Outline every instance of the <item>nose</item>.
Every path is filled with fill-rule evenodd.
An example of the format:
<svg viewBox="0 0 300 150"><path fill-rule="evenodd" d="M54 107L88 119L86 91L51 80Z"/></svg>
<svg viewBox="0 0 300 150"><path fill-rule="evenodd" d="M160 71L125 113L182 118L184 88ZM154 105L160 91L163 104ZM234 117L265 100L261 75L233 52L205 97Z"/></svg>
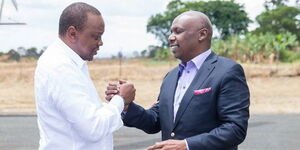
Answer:
<svg viewBox="0 0 300 150"><path fill-rule="evenodd" d="M168 38L169 42L172 43L176 40L176 37L172 34L174 33L170 34L170 36Z"/></svg>
<svg viewBox="0 0 300 150"><path fill-rule="evenodd" d="M98 47L99 47L103 45L103 42L101 38L98 43Z"/></svg>

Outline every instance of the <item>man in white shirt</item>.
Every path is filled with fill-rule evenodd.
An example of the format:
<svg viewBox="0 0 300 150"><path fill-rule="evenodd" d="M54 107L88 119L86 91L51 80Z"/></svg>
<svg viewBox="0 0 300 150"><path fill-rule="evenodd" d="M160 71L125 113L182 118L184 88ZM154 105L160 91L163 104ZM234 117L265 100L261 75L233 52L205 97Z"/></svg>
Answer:
<svg viewBox="0 0 300 150"><path fill-rule="evenodd" d="M125 106L134 100L135 93L135 89L133 85L129 83L123 84L119 87L118 92L109 103L102 103L90 77L87 66L86 61L91 61L99 49L103 44L101 37L104 32L104 22L100 12L95 8L85 3L73 3L66 8L60 16L59 25L59 38L51 45L48 48L39 59L35 74L35 90L38 126L40 133L40 143L39 150L113 150L113 142L112 133L124 125L120 115Z"/></svg>

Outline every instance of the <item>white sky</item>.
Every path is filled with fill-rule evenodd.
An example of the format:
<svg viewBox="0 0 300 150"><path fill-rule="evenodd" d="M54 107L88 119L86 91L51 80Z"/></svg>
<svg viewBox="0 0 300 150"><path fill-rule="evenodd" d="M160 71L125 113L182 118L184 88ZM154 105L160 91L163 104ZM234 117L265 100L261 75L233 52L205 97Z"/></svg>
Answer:
<svg viewBox="0 0 300 150"><path fill-rule="evenodd" d="M169 0L80 0L90 4L99 9L103 16L106 26L105 32L103 36L104 45L100 49L98 53L98 57L109 57L112 55L117 55L117 52L121 50L124 54L126 56L132 55L133 51L141 51L145 49L150 45L159 45L159 41L155 39L154 35L146 32L146 25L150 16L164 11ZM16 25L10 26L4 25L0 26L0 51L6 52L12 49L16 49L21 46L26 48L35 47L39 49L52 43L57 36L58 32L58 23L59 17L63 9L70 4L79 0L17 0L19 10L17 12L10 0L6 0L2 14L1 22L12 22L16 21L21 22L26 22L28 25ZM263 5L264 0L256 0L255 2L252 0L236 0L236 2L246 5L245 6L246 11L252 20L264 10ZM249 29L255 28L256 24L251 24Z"/></svg>

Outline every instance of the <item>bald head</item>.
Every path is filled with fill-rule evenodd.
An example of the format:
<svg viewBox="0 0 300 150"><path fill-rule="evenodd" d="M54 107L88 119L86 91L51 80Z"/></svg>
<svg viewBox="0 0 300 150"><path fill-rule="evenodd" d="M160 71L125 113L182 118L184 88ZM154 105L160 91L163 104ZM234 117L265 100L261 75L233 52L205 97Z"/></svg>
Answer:
<svg viewBox="0 0 300 150"><path fill-rule="evenodd" d="M210 21L206 15L200 12L194 11L188 11L183 13L176 17L172 23L170 30L171 30L171 34L168 39L170 44L171 49L175 57L179 59L183 62L187 62L189 61L200 54L210 49L211 44L212 32L212 26L210 22Z"/></svg>
<svg viewBox="0 0 300 150"><path fill-rule="evenodd" d="M210 19L209 20L208 16L201 12L197 11L189 10L191 11L188 11L184 12L175 18L174 21L178 19L187 18L191 19L192 20L192 24L191 25L197 29L200 30L198 29L206 28L208 30L208 34L209 40L211 40L212 34L213 33L212 29L212 25Z"/></svg>

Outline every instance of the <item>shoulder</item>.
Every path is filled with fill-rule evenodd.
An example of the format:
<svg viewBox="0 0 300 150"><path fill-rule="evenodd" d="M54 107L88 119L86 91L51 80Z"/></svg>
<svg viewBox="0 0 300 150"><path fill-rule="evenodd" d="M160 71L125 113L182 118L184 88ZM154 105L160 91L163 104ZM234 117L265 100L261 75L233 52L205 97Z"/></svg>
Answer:
<svg viewBox="0 0 300 150"><path fill-rule="evenodd" d="M236 61L222 56L217 56L217 61L218 59L217 64L218 65L224 67L231 67L237 65L239 65Z"/></svg>
<svg viewBox="0 0 300 150"><path fill-rule="evenodd" d="M219 55L216 63L217 63L215 67L216 71L216 76L220 78L222 81L222 83L225 83L234 81L238 80L244 82L246 81L246 78L244 70L242 66L237 62L231 59L224 57L220 56Z"/></svg>
<svg viewBox="0 0 300 150"><path fill-rule="evenodd" d="M75 69L76 67L75 65L69 57L65 54L61 48L53 44L48 47L39 59L37 63L37 71L42 72L49 74L56 73L63 74L67 72L71 69Z"/></svg>
<svg viewBox="0 0 300 150"><path fill-rule="evenodd" d="M216 69L224 71L225 72L229 72L227 71L238 69L238 70L242 69L243 70L242 66L237 62L234 60L221 56L217 56L216 55L217 59L215 67L216 65Z"/></svg>
<svg viewBox="0 0 300 150"><path fill-rule="evenodd" d="M225 79L230 79L234 77L239 77L237 78L244 77L245 77L244 71L241 65L237 62L231 59L221 56L215 55L217 54L212 54L211 57L209 57L206 63L206 66L210 66L213 70L211 73L211 77L213 77L215 81L219 79L221 81L223 81Z"/></svg>

